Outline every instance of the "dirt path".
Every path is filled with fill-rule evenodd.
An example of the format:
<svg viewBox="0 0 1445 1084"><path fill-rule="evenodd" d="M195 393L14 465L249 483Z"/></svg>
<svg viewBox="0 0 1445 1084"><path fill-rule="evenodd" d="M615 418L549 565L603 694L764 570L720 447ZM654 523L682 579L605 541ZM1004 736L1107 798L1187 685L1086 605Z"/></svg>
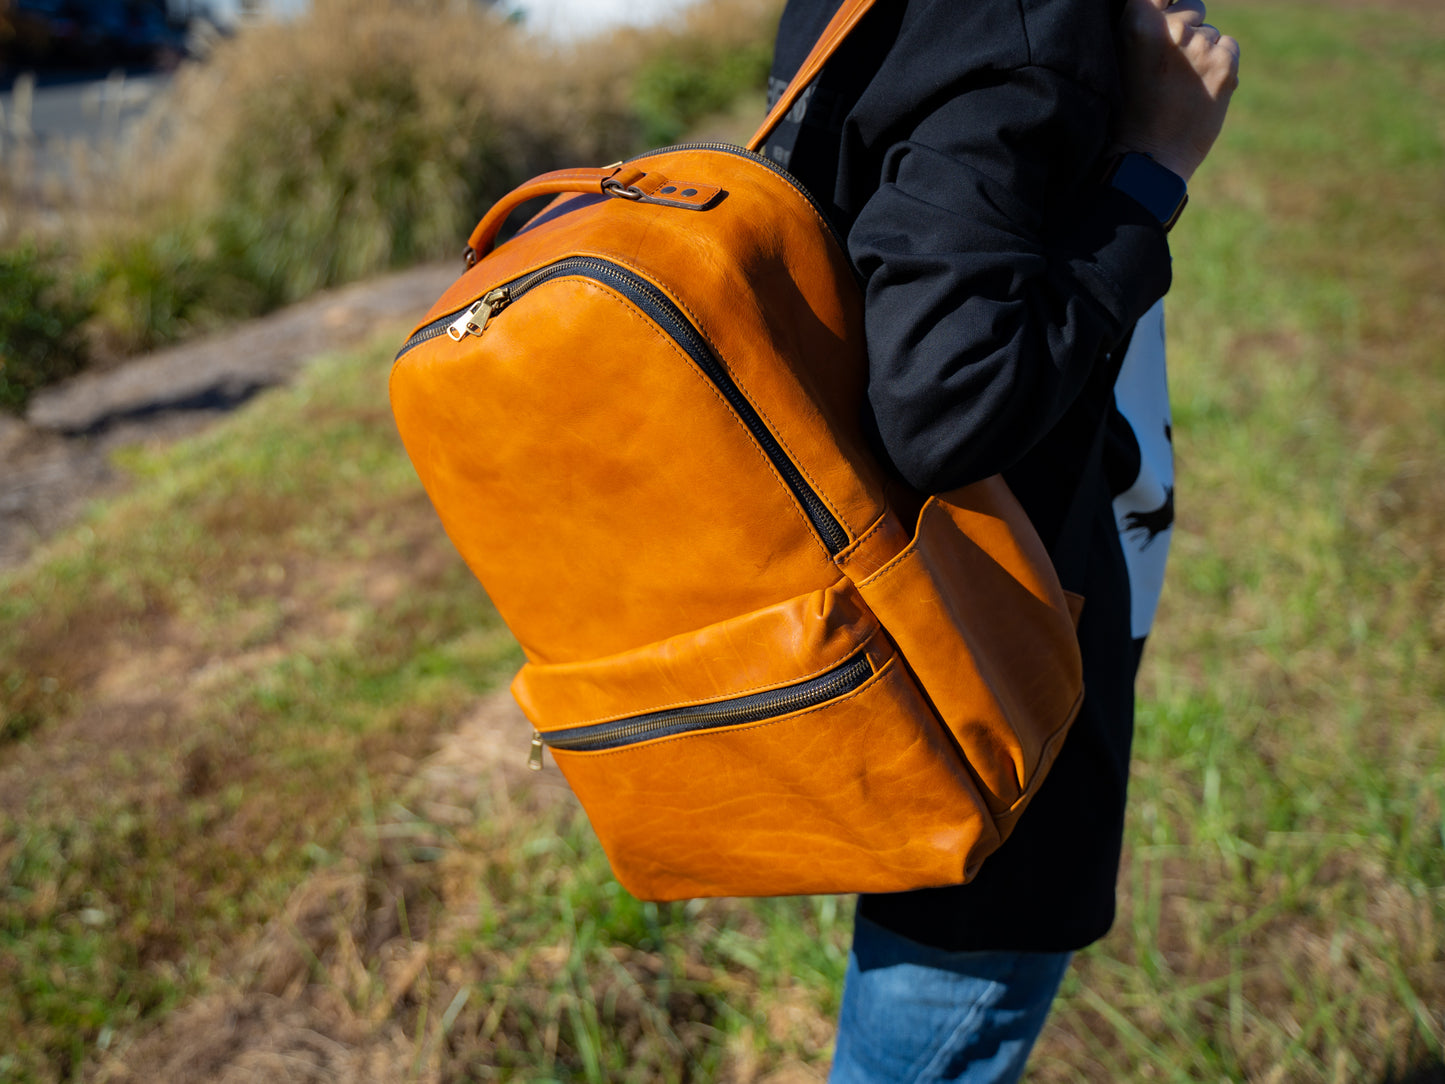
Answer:
<svg viewBox="0 0 1445 1084"><path fill-rule="evenodd" d="M192 433L266 388L284 383L315 356L366 341L378 332L420 318L461 269L455 261L417 268L325 292L294 306L209 337L171 347L104 372L85 374L35 396L24 420L0 415L0 569L20 562L41 541L73 520L87 500L124 484L108 462L117 447Z"/></svg>
<svg viewBox="0 0 1445 1084"><path fill-rule="evenodd" d="M405 841L416 842L419 823L462 828L473 823L481 796L506 808L514 801L530 812L572 798L558 771L549 763L542 773L528 772L513 738L528 727L509 692L504 689L481 699L453 731L443 735L400 791L425 822L385 824L373 829L384 842L349 846L357 855L382 847L367 861L348 860L312 873L293 890L285 907L237 957L214 960L215 979L207 993L176 1009L136 1042L100 1059L93 1077L104 1084L204 1081L232 1084L276 1080L322 1084L437 1084L446 1052L434 1023L467 986L460 977L475 978L476 961L457 956L449 937L412 931L396 909L407 898L417 913L422 897L445 898L456 910L447 920L461 930L477 916L458 870L464 867L474 876L486 859L476 839L468 852L440 833L424 837L443 858L419 863L404 857ZM425 1040L427 1017L416 1012L421 1002L429 1003L433 1023ZM409 830L392 838L388 828Z"/></svg>

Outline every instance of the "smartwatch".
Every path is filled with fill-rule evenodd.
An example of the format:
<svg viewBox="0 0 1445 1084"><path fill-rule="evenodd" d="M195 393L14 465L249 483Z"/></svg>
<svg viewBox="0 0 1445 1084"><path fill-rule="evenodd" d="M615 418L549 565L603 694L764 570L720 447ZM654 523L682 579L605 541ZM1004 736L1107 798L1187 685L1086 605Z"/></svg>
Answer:
<svg viewBox="0 0 1445 1084"><path fill-rule="evenodd" d="M1106 178L1106 184L1128 195L1150 212L1167 231L1172 228L1188 202L1187 184L1181 177L1144 153L1130 152L1119 156L1112 165Z"/></svg>

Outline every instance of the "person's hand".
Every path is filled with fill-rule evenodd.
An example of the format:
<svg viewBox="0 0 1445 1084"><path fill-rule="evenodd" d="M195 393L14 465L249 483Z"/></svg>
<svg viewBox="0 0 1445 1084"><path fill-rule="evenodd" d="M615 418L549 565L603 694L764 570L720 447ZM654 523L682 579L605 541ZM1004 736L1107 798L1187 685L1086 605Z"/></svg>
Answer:
<svg viewBox="0 0 1445 1084"><path fill-rule="evenodd" d="M1237 40L1223 34L1206 22L1203 0L1126 0L1120 24L1120 61L1124 84L1124 103L1114 131L1114 143L1120 150L1146 153L1187 181L1209 152L1221 130L1231 96L1238 83L1239 47Z"/></svg>

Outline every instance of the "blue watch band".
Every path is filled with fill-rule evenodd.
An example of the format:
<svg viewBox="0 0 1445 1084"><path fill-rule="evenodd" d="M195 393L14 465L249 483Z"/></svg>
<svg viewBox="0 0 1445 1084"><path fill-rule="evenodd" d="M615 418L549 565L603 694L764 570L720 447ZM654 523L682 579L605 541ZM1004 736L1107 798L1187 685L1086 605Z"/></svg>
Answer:
<svg viewBox="0 0 1445 1084"><path fill-rule="evenodd" d="M1175 224L1188 201L1187 185L1183 179L1145 154L1130 152L1120 156L1112 166L1107 181L1109 185L1134 199L1153 215L1167 232Z"/></svg>

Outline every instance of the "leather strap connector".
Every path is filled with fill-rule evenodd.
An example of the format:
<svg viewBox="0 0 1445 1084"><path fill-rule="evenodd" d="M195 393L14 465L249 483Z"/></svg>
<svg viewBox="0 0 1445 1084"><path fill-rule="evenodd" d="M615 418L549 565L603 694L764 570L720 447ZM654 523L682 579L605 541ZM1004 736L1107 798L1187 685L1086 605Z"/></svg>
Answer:
<svg viewBox="0 0 1445 1084"><path fill-rule="evenodd" d="M642 202L695 210L707 209L721 194L722 190L716 186L672 181L659 173L649 172L632 165L618 164L602 168L561 170L536 177L514 190L492 207L471 233L464 258L469 269L491 252L497 234L509 214L528 200L540 196L573 193L595 193Z"/></svg>
<svg viewBox="0 0 1445 1084"><path fill-rule="evenodd" d="M673 181L657 175L650 175L648 182L655 176L656 182L637 185L644 193L644 202L693 210L703 210L712 205L723 192L719 186L680 181Z"/></svg>
<svg viewBox="0 0 1445 1084"><path fill-rule="evenodd" d="M601 182L604 190L619 188L631 188L650 176L647 172L634 166L618 166Z"/></svg>
<svg viewBox="0 0 1445 1084"><path fill-rule="evenodd" d="M706 209L718 198L722 191L718 186L671 180L656 172L650 173L632 169L629 178L621 174L604 179L601 183L602 190L612 196L644 203L696 210Z"/></svg>

